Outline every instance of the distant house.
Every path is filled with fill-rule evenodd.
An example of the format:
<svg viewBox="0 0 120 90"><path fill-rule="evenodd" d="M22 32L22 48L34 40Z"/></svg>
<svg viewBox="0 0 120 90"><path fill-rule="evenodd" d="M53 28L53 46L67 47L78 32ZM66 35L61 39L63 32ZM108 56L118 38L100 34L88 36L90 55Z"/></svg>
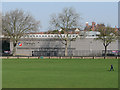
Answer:
<svg viewBox="0 0 120 90"><path fill-rule="evenodd" d="M89 25L87 21L86 24L86 25L84 29L86 31L97 31L97 30L100 26L105 27L105 25L103 24L97 24L97 26L95 22L92 22L92 25Z"/></svg>
<svg viewBox="0 0 120 90"><path fill-rule="evenodd" d="M65 30L60 29L58 30L50 30L47 32L45 33L48 34L57 34L58 32L62 34L65 34ZM80 30L80 28L72 28L67 31L69 34L79 34Z"/></svg>
<svg viewBox="0 0 120 90"><path fill-rule="evenodd" d="M85 25L84 31L97 31L99 27L105 27L105 25L103 24L97 24L94 22L92 22L92 25L89 25L87 21L86 23L86 27ZM118 29L115 25L115 30L118 31Z"/></svg>

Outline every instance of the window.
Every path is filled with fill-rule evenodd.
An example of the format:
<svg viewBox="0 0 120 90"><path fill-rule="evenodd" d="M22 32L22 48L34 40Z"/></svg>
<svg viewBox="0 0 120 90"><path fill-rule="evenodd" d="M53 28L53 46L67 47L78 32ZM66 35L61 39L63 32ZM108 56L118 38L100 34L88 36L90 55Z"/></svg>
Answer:
<svg viewBox="0 0 120 90"><path fill-rule="evenodd" d="M79 35L82 36L84 35Z"/></svg>
<svg viewBox="0 0 120 90"><path fill-rule="evenodd" d="M53 37L53 35L50 36Z"/></svg>
<svg viewBox="0 0 120 90"><path fill-rule="evenodd" d="M35 37L35 35L32 36Z"/></svg>
<svg viewBox="0 0 120 90"><path fill-rule="evenodd" d="M38 35L35 36L38 37Z"/></svg>
<svg viewBox="0 0 120 90"><path fill-rule="evenodd" d="M29 35L26 35L26 37L29 37Z"/></svg>
<svg viewBox="0 0 120 90"><path fill-rule="evenodd" d="M50 35L47 36L50 37Z"/></svg>
<svg viewBox="0 0 120 90"><path fill-rule="evenodd" d="M71 35L68 36L71 37Z"/></svg>
<svg viewBox="0 0 120 90"><path fill-rule="evenodd" d="M25 37L27 37L27 35L22 36Z"/></svg>

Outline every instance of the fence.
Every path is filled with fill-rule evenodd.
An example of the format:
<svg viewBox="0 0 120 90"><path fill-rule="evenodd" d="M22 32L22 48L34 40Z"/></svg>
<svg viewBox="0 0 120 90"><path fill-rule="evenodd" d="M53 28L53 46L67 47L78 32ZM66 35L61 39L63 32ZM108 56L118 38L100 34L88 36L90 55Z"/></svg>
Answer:
<svg viewBox="0 0 120 90"><path fill-rule="evenodd" d="M117 57L107 57L109 56L105 57L94 57L96 56L90 57L49 57L51 56L47 57L41 57L43 58L39 57L32 57L26 56L22 57L24 56L19 57L21 56L16 57L10 56L6 56L8 57L0 57L0 59L120 59L120 57L116 56Z"/></svg>
<svg viewBox="0 0 120 90"><path fill-rule="evenodd" d="M79 50L69 49L68 52L68 56L73 57L75 57L78 56L76 57L81 56L104 56L104 50ZM65 52L63 48L62 50L51 50L53 51L47 50L33 51L32 52L32 56L55 56L59 57L63 56L61 57L65 56ZM120 51L116 50L107 50L107 56L120 56Z"/></svg>

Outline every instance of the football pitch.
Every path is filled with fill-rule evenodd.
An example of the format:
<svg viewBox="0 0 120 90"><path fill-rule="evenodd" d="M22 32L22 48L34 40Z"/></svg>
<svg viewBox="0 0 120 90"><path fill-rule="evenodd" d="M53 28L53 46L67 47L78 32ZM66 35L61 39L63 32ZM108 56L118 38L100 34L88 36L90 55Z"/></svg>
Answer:
<svg viewBox="0 0 120 90"><path fill-rule="evenodd" d="M116 59L74 59L3 59L2 62L2 87L5 88L118 88L118 60ZM114 71L109 71L111 63L114 67Z"/></svg>

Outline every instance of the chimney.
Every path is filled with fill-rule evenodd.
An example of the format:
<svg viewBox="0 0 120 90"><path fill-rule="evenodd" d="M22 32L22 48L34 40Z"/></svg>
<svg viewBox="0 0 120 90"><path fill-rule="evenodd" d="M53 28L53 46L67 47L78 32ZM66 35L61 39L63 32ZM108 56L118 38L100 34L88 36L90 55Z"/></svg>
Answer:
<svg viewBox="0 0 120 90"><path fill-rule="evenodd" d="M118 31L117 27L115 25L115 30Z"/></svg>
<svg viewBox="0 0 120 90"><path fill-rule="evenodd" d="M95 29L95 22L92 22L92 31L96 30Z"/></svg>
<svg viewBox="0 0 120 90"><path fill-rule="evenodd" d="M92 26L95 25L95 22L92 22Z"/></svg>
<svg viewBox="0 0 120 90"><path fill-rule="evenodd" d="M88 22L86 22L86 27L89 27Z"/></svg>

